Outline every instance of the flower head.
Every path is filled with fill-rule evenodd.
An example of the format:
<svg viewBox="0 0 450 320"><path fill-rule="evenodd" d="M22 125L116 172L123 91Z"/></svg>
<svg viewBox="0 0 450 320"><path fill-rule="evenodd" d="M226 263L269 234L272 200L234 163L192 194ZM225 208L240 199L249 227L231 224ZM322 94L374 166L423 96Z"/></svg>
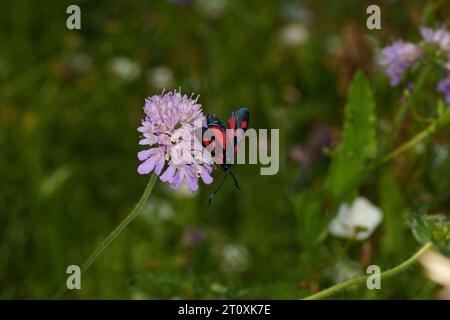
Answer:
<svg viewBox="0 0 450 320"><path fill-rule="evenodd" d="M197 100L175 91L153 96L146 99L144 109L146 115L138 129L144 137L139 141L139 145L147 145L151 148L138 152L138 158L142 161L137 170L139 174L147 174L152 172L160 176L160 180L169 183L173 189L178 189L185 180L191 191L198 190L198 178L201 177L204 183L209 184L213 181L211 174L213 169L211 160L202 151L201 145L195 136L195 130L203 124L204 120L201 104L197 103Z"/></svg>
<svg viewBox="0 0 450 320"><path fill-rule="evenodd" d="M383 215L382 211L367 200L366 198L358 197L350 206L345 203L341 204L337 216L332 221L329 227L329 232L335 236L359 240L365 240L370 236L383 219Z"/></svg>
<svg viewBox="0 0 450 320"><path fill-rule="evenodd" d="M435 30L425 27L421 27L420 30L423 39L425 43L433 43L438 45L442 50L446 51L450 50L450 32L443 28L442 28Z"/></svg>
<svg viewBox="0 0 450 320"><path fill-rule="evenodd" d="M412 43L401 41L403 40L398 40L383 49L383 58L380 64L386 67L386 71L387 75L391 78L391 85L396 86L400 84L403 75L406 71L421 55L421 51L419 47Z"/></svg>

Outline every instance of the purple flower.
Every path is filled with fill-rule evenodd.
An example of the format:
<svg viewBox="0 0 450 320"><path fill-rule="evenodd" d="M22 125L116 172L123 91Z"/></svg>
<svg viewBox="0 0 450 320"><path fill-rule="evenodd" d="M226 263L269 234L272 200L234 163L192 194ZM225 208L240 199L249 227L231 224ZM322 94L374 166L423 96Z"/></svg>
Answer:
<svg viewBox="0 0 450 320"><path fill-rule="evenodd" d="M450 105L450 72L446 77L439 82L437 89L438 91L443 93L445 96L445 100L447 105Z"/></svg>
<svg viewBox="0 0 450 320"><path fill-rule="evenodd" d="M450 49L450 33L446 29L442 28L435 30L425 27L421 27L420 30L422 37L423 38L425 43L433 43L438 44L441 49L445 51L449 51Z"/></svg>
<svg viewBox="0 0 450 320"><path fill-rule="evenodd" d="M401 41L403 40L398 40L383 49L383 58L380 63L381 65L386 66L386 71L387 75L391 78L391 85L396 86L400 84L403 75L407 70L421 55L421 51L419 47L412 43Z"/></svg>
<svg viewBox="0 0 450 320"><path fill-rule="evenodd" d="M200 176L205 184L212 183L211 173L213 169L211 157L203 153L203 149L195 134L196 129L202 126L205 120L202 110L201 104L197 103L198 97L194 99L175 91L153 96L146 99L144 109L146 115L138 129L144 137L139 141L139 145L147 145L151 148L139 152L138 157L141 162L137 170L139 174L148 174L152 172L159 176L161 181L168 182L173 189L178 189L185 180L191 191L198 190L198 180Z"/></svg>

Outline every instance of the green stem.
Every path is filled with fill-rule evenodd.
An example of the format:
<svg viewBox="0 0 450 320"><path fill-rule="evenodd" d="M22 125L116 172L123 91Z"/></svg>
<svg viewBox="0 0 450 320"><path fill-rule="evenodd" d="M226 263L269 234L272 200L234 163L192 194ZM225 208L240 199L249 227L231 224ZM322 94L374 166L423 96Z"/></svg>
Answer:
<svg viewBox="0 0 450 320"><path fill-rule="evenodd" d="M426 138L434 133L437 129L436 122L434 122L431 124L418 134L410 140L405 143L399 147L383 157L380 161L380 163L383 163L388 161L394 158L401 153L413 147Z"/></svg>
<svg viewBox="0 0 450 320"><path fill-rule="evenodd" d="M387 162L403 152L413 147L423 140L427 138L433 134L446 124L450 122L450 112L447 112L445 115L437 119L427 126L425 129L420 132L410 140L405 143L396 149L386 155L377 162L371 166L369 166L369 169L372 169L377 166L386 162Z"/></svg>
<svg viewBox="0 0 450 320"><path fill-rule="evenodd" d="M351 279L343 282L319 292L304 298L304 300L316 300L325 298L330 296L336 293L341 290L366 282L370 275L368 276L362 276ZM414 264L424 253L432 248L432 243L428 242L411 257L399 265L393 268L381 273L381 279L391 277L399 273L404 271Z"/></svg>
<svg viewBox="0 0 450 320"><path fill-rule="evenodd" d="M408 110L409 105L407 101L405 101L405 102L401 104L400 108L398 108L396 114L394 118L393 125L389 133L387 133L385 137L382 141L380 145L380 149L382 153L389 148L391 144L393 139L397 136L400 126L406 114L407 108Z"/></svg>
<svg viewBox="0 0 450 320"><path fill-rule="evenodd" d="M94 262L100 255L109 245L127 226L127 225L137 217L141 211L142 207L145 205L149 198L156 182L157 178L156 174L152 174L149 180L144 192L132 211L129 214L106 238L94 251L83 264L80 269L81 269L81 274L84 274ZM67 291L67 286L65 282L64 284L53 297L52 299L61 299Z"/></svg>

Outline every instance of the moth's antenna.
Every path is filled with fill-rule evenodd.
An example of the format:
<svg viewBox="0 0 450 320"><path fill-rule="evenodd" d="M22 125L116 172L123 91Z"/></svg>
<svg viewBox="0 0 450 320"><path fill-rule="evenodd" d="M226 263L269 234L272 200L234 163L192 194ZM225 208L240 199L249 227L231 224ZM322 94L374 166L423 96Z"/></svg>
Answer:
<svg viewBox="0 0 450 320"><path fill-rule="evenodd" d="M241 190L238 184L237 180L231 170L230 171L231 167L229 170L229 171L234 180L236 188L240 191Z"/></svg>
<svg viewBox="0 0 450 320"><path fill-rule="evenodd" d="M225 173L223 178L221 182L217 188L210 194L208 201L208 206L210 206L216 194L220 189L224 183L225 179L226 179L227 175L230 171L228 169Z"/></svg>

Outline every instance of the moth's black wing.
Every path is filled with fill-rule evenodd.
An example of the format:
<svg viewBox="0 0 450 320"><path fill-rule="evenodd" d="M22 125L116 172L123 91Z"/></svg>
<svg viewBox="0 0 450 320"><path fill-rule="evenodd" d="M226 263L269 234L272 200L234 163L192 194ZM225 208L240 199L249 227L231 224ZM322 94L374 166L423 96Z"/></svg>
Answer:
<svg viewBox="0 0 450 320"><path fill-rule="evenodd" d="M244 131L248 128L249 120L249 111L247 107L242 107L236 111L232 113L228 121L228 129L236 130L239 129L243 129Z"/></svg>
<svg viewBox="0 0 450 320"><path fill-rule="evenodd" d="M249 122L249 111L247 107L242 107L239 109L234 113L236 117L236 128L239 128L244 130L244 131L248 128Z"/></svg>

